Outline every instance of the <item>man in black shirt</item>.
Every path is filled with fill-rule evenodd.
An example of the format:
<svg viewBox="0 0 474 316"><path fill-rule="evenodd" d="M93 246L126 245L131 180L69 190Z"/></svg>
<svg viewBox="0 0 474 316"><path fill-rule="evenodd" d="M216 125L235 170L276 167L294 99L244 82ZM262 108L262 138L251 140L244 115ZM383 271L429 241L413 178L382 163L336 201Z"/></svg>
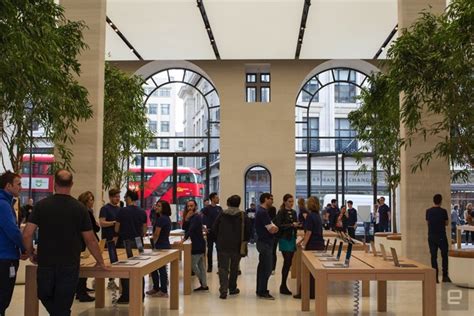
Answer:
<svg viewBox="0 0 474 316"><path fill-rule="evenodd" d="M24 241L27 253L33 263L38 263L37 275L38 297L51 315L70 315L79 276L80 256L83 240L97 262L97 266L104 268L105 266L99 248L98 243L93 231L87 208L70 195L73 182L73 175L68 170L58 170L55 174L55 194L36 203L28 223L23 234ZM37 259L33 251L33 235L37 227L39 231Z"/></svg>
<svg viewBox="0 0 474 316"><path fill-rule="evenodd" d="M143 237L147 230L147 216L144 210L143 210L136 205L138 198L137 192L128 190L125 196L126 207L122 208L117 214L115 226L115 231L118 235L117 247L124 248L124 240L130 240L134 243L135 237ZM117 301L118 304L127 304L129 301L129 279L120 279L122 287L122 295Z"/></svg>
<svg viewBox="0 0 474 316"><path fill-rule="evenodd" d="M203 218L203 223L207 228L207 272L212 272L213 262L213 255L214 243L216 242L216 238L215 234L211 230L218 215L223 209L218 205L219 201L219 197L217 193L214 192L209 195L210 204L202 210Z"/></svg>
<svg viewBox="0 0 474 316"><path fill-rule="evenodd" d="M249 218L250 222L250 238L249 242L252 244L254 244L256 239L255 229L254 224L255 226L255 221L256 207L255 203L251 203L249 208L245 211L248 218Z"/></svg>
<svg viewBox="0 0 474 316"><path fill-rule="evenodd" d="M327 211L329 215L329 226L331 230L335 230L337 219L339 217L340 211L338 207L337 206L337 201L336 199L332 199L331 202L331 207L328 208Z"/></svg>
<svg viewBox="0 0 474 316"><path fill-rule="evenodd" d="M348 209L348 220L347 225L348 225L347 229L348 233L351 238L355 239L355 232L357 225L357 220L358 218L357 211L354 207L353 209L353 203L350 199L347 203Z"/></svg>
<svg viewBox="0 0 474 316"><path fill-rule="evenodd" d="M426 219L428 226L428 240L431 257L431 264L434 269L436 269L436 280L438 284L438 272L437 253L439 247L442 257L443 282L451 282L448 275L448 244L446 234L446 227L449 223L449 220L447 210L441 207L442 198L441 194L436 194L433 198L434 206L426 211Z"/></svg>
<svg viewBox="0 0 474 316"><path fill-rule="evenodd" d="M379 217L379 231L382 232L389 232L390 230L390 208L385 203L385 198L380 196L379 201L380 205L378 209Z"/></svg>

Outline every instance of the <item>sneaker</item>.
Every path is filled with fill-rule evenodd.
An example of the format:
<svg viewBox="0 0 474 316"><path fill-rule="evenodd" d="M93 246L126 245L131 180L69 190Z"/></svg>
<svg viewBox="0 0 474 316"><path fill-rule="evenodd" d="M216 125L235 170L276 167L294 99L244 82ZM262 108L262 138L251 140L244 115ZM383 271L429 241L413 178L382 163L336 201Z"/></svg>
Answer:
<svg viewBox="0 0 474 316"><path fill-rule="evenodd" d="M165 292L158 291L158 293L154 296L162 298L167 298L169 297L168 293L163 293Z"/></svg>
<svg viewBox="0 0 474 316"><path fill-rule="evenodd" d="M269 300L275 300L275 299L271 294L265 293L266 294L258 295L259 298Z"/></svg>
<svg viewBox="0 0 474 316"><path fill-rule="evenodd" d="M81 302L90 302L95 301L95 298L86 294L78 296L76 296L76 299L80 300L78 301Z"/></svg>
<svg viewBox="0 0 474 316"><path fill-rule="evenodd" d="M112 290L118 290L119 288L113 280L109 280L107 287L107 289Z"/></svg>
<svg viewBox="0 0 474 316"><path fill-rule="evenodd" d="M449 277L450 276L443 276L442 281L444 283L451 283L451 281Z"/></svg>
<svg viewBox="0 0 474 316"><path fill-rule="evenodd" d="M120 296L118 300L115 302L118 304L127 304L129 303L129 299L127 299L122 296Z"/></svg>
<svg viewBox="0 0 474 316"><path fill-rule="evenodd" d="M209 289L209 287L207 286L205 287L201 286L193 290L194 291L196 292L201 291L208 291Z"/></svg>
<svg viewBox="0 0 474 316"><path fill-rule="evenodd" d="M233 290L229 290L229 294L232 295L236 295L240 293L240 290L237 288Z"/></svg>
<svg viewBox="0 0 474 316"><path fill-rule="evenodd" d="M160 292L159 290L152 289L148 291L146 291L146 295L150 295L151 296L156 294Z"/></svg>
<svg viewBox="0 0 474 316"><path fill-rule="evenodd" d="M227 298L227 294L223 293L221 293L219 297L221 299L226 299Z"/></svg>

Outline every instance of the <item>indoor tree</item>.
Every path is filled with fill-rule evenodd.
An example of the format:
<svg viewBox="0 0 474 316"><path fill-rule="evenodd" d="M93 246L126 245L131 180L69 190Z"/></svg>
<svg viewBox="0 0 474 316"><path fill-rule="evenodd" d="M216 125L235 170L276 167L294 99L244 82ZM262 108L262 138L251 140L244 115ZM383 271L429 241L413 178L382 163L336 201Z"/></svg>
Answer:
<svg viewBox="0 0 474 316"><path fill-rule="evenodd" d="M77 82L77 78L80 74L80 64L75 57L87 47L82 38L83 22L69 21L64 14L64 9L52 0L5 0L0 2L0 74L0 113L3 123L0 131L1 139L6 151L1 157L4 168L9 159L13 170L19 172L23 156L32 141L31 136L31 127L34 122L44 128L46 137L55 144L55 148L64 167L70 167L72 152L68 146L74 142L74 135L78 132L77 121L89 119L93 113L87 98L87 90Z"/></svg>
<svg viewBox="0 0 474 316"><path fill-rule="evenodd" d="M474 30L474 2L467 0L453 0L444 13L438 16L426 11L422 12L420 17L409 29L404 30L388 51L389 65L387 75L397 91L401 92L400 116L406 130L404 145L409 146L414 135L435 136L439 140L432 149L417 156L412 168L413 172L422 168L435 157L447 159L453 167L462 167L464 171L455 173L455 177L461 175L466 177L470 169L474 168L474 78L473 73L474 65L473 52ZM430 125L422 124L425 116L437 117L437 122Z"/></svg>
<svg viewBox="0 0 474 316"><path fill-rule="evenodd" d="M141 152L147 147L151 140L152 135L147 126L146 107L143 98L144 94L142 86L144 82L141 77L134 75L130 76L121 70L106 62L105 71L104 111L103 164L103 185L104 189L114 188L121 188L125 185L125 181L128 174L127 163L133 156L133 152Z"/></svg>
<svg viewBox="0 0 474 316"><path fill-rule="evenodd" d="M351 123L351 127L357 132L357 139L362 142L361 151L373 151L378 165L380 165L384 172L391 198L393 222L393 230L397 233L396 216L396 189L400 181L400 148L401 140L399 135L400 129L400 117L398 92L394 89L389 77L381 73L374 74L369 77L369 88L366 90L362 89L359 98L361 105L359 109L351 112L348 117ZM377 170L372 170L372 176L375 182ZM361 163L362 157L355 154L356 159ZM367 172L367 166L362 165L361 170Z"/></svg>

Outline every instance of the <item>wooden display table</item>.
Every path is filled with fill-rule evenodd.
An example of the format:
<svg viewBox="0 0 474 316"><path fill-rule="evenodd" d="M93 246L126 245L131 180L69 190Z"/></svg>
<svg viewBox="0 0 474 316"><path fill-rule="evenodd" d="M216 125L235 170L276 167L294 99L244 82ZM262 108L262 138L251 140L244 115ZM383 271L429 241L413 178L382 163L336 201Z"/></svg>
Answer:
<svg viewBox="0 0 474 316"><path fill-rule="evenodd" d="M462 231L469 231L474 232L474 225L458 225L456 231L456 237L457 245L457 249L461 249L462 237Z"/></svg>
<svg viewBox="0 0 474 316"><path fill-rule="evenodd" d="M364 281L377 280L377 312L387 312L387 281L391 280L396 281L413 281L417 280L422 281L422 307L424 316L436 316L436 278L434 269L412 260L403 259L403 263L412 263L418 267L408 268L395 267L393 263L384 260L380 258L364 252L353 252L352 255L349 268L325 268L319 258L315 256L312 251L303 251L302 256L302 294L301 311L309 311L309 287L310 273L315 277L315 313L319 316L323 316L328 315L327 306L328 292L327 294L328 283L332 281L355 281L360 280Z"/></svg>
<svg viewBox="0 0 474 316"><path fill-rule="evenodd" d="M183 263L183 295L190 295L192 292L192 281L191 276L192 266L192 261L191 252L192 244L190 239L181 244L176 242L181 242L181 237L171 237L169 238L172 249L180 250L179 254L179 258ZM145 237L144 240L145 248L151 248L149 241L149 237Z"/></svg>
<svg viewBox="0 0 474 316"><path fill-rule="evenodd" d="M148 274L169 263L170 263L170 284L169 297L171 310L178 310L179 306L179 250L169 249L171 250L160 250L158 255L151 256L148 260L139 261L136 265L131 266L119 265L110 265L107 252L103 254L104 260L109 266L109 271L95 267L95 259L91 256L85 259L81 259L80 276L86 278L91 277L95 278L95 308L103 308L105 304L105 278L128 278L130 282L129 296L130 300L128 314L134 316L143 314L143 304L142 300L143 294L143 277ZM37 265L27 265L26 270L25 301L24 315L33 316L38 316L37 278L36 280L37 269ZM126 255L122 248L117 251L120 260L126 260Z"/></svg>

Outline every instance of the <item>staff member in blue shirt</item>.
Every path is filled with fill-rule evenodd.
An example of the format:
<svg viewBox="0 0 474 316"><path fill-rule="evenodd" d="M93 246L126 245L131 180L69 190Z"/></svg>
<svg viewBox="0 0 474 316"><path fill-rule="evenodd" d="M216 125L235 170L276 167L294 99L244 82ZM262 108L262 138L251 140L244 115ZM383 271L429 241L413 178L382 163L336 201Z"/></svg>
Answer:
<svg viewBox="0 0 474 316"><path fill-rule="evenodd" d="M274 300L274 297L268 292L268 280L272 272L273 257L272 256L274 239L273 235L278 232L278 227L272 223L268 211L273 204L273 196L269 193L263 193L260 197L260 205L257 210L255 221L255 227L257 235L257 249L259 253L259 262L257 268L257 286L256 293L258 297L263 299Z"/></svg>
<svg viewBox="0 0 474 316"><path fill-rule="evenodd" d="M358 216L357 211L354 207L353 209L353 203L350 199L347 203L348 209L348 220L347 225L348 225L347 229L348 233L351 238L355 239L355 232L357 225Z"/></svg>
<svg viewBox="0 0 474 316"><path fill-rule="evenodd" d="M222 208L218 205L219 201L218 193L214 192L209 195L210 204L203 208L202 212L203 216L202 220L203 224L207 226L207 272L212 272L213 264L213 253L214 245L216 241L216 237L213 231L211 230L214 225L216 219L218 215L222 212Z"/></svg>
<svg viewBox="0 0 474 316"><path fill-rule="evenodd" d="M29 257L25 254L25 249L23 242L22 235L17 225L12 205L13 197L18 197L21 190L21 177L17 174L8 171L0 176L0 315L5 315L5 312L9 305L11 300L16 280L16 276L19 264L19 259L25 260Z"/></svg>

